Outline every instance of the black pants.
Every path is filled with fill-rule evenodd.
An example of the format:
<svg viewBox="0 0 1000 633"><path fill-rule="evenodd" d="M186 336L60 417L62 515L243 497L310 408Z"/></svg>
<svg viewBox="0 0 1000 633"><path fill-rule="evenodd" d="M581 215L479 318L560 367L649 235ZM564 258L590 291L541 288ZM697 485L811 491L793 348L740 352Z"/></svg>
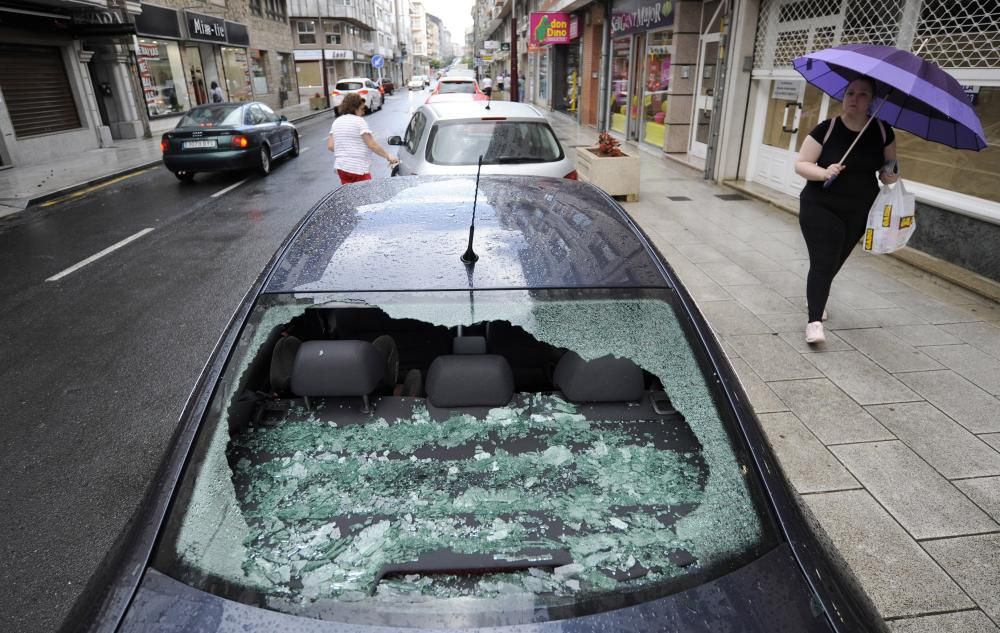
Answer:
<svg viewBox="0 0 1000 633"><path fill-rule="evenodd" d="M829 296L833 280L865 231L869 209L873 200L868 201L855 199L835 200L817 200L810 198L800 198L799 224L808 249L810 263L806 287L808 307L808 322L820 321Z"/></svg>
<svg viewBox="0 0 1000 633"><path fill-rule="evenodd" d="M491 96L492 88L493 87L486 87L481 90L488 96Z"/></svg>

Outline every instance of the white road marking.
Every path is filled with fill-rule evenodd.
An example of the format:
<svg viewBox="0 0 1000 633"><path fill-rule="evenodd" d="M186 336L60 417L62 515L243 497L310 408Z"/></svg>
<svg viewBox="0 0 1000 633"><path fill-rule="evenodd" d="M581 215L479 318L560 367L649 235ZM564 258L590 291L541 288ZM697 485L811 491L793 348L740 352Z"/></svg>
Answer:
<svg viewBox="0 0 1000 633"><path fill-rule="evenodd" d="M216 198L225 194L241 185L247 181L250 177L247 177L211 195L212 198Z"/></svg>
<svg viewBox="0 0 1000 633"><path fill-rule="evenodd" d="M89 257L53 276L44 281L56 281L70 274L108 254L132 242L153 231L155 228L145 228L137 233Z"/></svg>
<svg viewBox="0 0 1000 633"><path fill-rule="evenodd" d="M309 150L311 148L309 147L304 147L300 149L300 154Z"/></svg>

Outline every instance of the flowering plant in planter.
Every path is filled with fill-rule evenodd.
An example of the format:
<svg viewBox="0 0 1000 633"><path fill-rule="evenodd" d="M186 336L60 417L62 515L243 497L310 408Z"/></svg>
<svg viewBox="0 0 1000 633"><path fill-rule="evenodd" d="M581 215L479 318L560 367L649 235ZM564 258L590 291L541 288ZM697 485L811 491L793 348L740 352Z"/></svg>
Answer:
<svg viewBox="0 0 1000 633"><path fill-rule="evenodd" d="M624 153L619 147L621 143L606 131L599 133L598 142L598 154L602 156L617 157L626 155Z"/></svg>

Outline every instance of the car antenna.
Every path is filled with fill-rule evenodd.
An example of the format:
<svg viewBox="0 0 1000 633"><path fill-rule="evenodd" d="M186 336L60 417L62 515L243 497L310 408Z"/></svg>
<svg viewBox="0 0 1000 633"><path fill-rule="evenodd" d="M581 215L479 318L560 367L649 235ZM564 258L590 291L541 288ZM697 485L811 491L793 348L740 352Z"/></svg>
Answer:
<svg viewBox="0 0 1000 633"><path fill-rule="evenodd" d="M468 244L467 249L460 259L467 266L472 267L479 259L478 255L474 252L473 247L474 228L475 214L478 196L478 187L482 162L482 154L478 159L474 197L474 202L472 212L472 221L470 225Z"/></svg>

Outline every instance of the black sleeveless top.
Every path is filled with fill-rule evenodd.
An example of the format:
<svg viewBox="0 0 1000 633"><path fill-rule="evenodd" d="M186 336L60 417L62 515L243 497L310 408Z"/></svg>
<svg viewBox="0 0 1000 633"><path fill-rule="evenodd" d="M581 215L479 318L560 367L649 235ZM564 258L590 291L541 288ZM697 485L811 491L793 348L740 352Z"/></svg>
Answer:
<svg viewBox="0 0 1000 633"><path fill-rule="evenodd" d="M878 171L884 163L884 147L893 142L895 137L892 127L882 122L885 135L884 143L878 120L871 122L858 142L844 161L844 169L827 190L823 188L823 181L808 181L800 194L801 198L823 199L828 196L841 199L852 199L870 206L879 190ZM847 127L839 117L820 122L808 135L823 146L817 165L824 168L839 161L858 135ZM834 127L828 139L823 143L832 120Z"/></svg>

